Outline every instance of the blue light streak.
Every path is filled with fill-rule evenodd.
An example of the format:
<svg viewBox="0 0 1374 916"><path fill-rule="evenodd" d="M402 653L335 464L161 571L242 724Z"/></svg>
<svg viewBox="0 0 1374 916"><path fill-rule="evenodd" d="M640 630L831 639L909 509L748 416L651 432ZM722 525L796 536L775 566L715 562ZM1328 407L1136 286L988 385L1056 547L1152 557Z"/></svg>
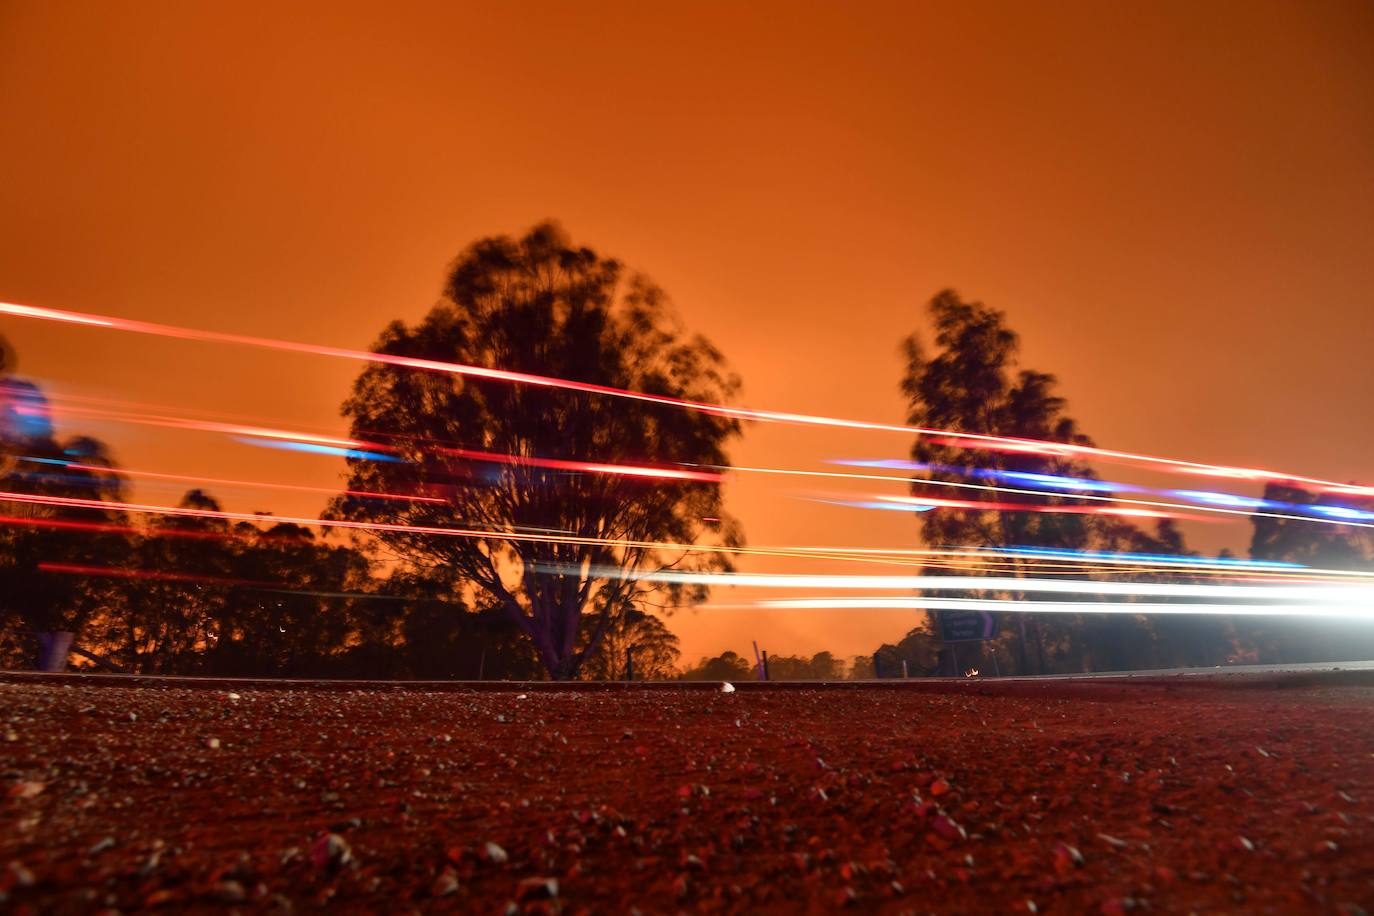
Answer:
<svg viewBox="0 0 1374 916"><path fill-rule="evenodd" d="M406 463L405 459L376 452L312 443L276 440L245 436L234 436L235 440L249 445L315 454L319 454L374 461Z"/></svg>

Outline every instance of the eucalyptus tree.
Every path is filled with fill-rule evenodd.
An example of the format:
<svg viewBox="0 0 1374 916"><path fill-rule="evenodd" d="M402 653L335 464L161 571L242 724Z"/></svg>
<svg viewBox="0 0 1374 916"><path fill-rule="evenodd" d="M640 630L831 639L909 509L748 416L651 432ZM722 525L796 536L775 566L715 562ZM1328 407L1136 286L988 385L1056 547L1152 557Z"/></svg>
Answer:
<svg viewBox="0 0 1374 916"><path fill-rule="evenodd" d="M468 590L469 605L495 604L532 642L552 678L572 678L600 645L621 611L651 601L671 608L703 599L701 587L647 586L639 575L659 568L720 569L729 565L723 554L699 548L737 542L739 529L723 512L721 485L711 470L728 464L726 445L741 432L738 420L721 414L561 387L377 363L361 371L343 408L354 438L377 446L351 452L347 488L426 497L411 501L346 495L333 504L338 517L387 525L375 534L382 547L413 569L439 568ZM373 348L379 353L510 371L693 401L719 403L730 400L740 384L715 346L682 328L661 289L615 260L571 243L559 226L545 222L518 238L500 236L478 240L459 255L448 273L441 300L416 324L389 324ZM584 613L606 608L590 628L582 626ZM435 532L442 528L467 530L470 537Z"/></svg>

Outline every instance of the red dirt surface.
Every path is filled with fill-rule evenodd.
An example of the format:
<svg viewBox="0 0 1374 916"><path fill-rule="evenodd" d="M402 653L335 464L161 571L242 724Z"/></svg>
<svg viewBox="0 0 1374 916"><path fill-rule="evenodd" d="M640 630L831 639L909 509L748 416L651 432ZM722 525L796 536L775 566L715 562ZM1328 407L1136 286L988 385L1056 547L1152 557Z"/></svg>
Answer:
<svg viewBox="0 0 1374 916"><path fill-rule="evenodd" d="M948 689L797 687L733 692L684 688L447 690L240 686L115 686L10 678L0 688L0 908L16 912L244 911L661 913L666 912L1045 912L1362 913L1374 898L1374 688L1358 685L1221 688L1201 682L954 686Z"/></svg>

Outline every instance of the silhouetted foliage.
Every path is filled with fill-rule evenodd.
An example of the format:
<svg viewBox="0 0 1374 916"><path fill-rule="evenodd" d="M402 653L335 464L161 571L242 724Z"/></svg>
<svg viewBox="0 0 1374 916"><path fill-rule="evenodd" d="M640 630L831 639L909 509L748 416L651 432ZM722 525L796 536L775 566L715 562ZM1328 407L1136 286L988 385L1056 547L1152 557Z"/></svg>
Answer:
<svg viewBox="0 0 1374 916"><path fill-rule="evenodd" d="M939 642L934 633L932 618L909 631L896 645L884 644L876 651L875 672L873 676L885 678L898 678L903 676L903 662L906 661L906 674L911 677L934 676L938 673Z"/></svg>
<svg viewBox="0 0 1374 916"><path fill-rule="evenodd" d="M682 680L730 682L757 679L757 673L754 665L733 651L727 650L719 656L701 659L697 665L683 672Z"/></svg>
<svg viewBox="0 0 1374 916"><path fill-rule="evenodd" d="M1267 515L1258 515L1251 518L1253 527L1250 554L1253 559L1297 563L1323 569L1348 570L1368 569L1374 562L1374 529ZM1344 506L1357 511L1370 511L1374 506L1374 500L1322 493L1272 482L1266 485L1262 498L1267 502L1306 505Z"/></svg>
<svg viewBox="0 0 1374 916"><path fill-rule="evenodd" d="M545 676L531 643L501 609L492 607L470 609L454 599L455 587L442 576L401 572L376 585L376 597L360 603L360 633L357 644L341 659L341 671L349 676L375 677L374 671L387 671L391 677L433 680L528 680Z"/></svg>
<svg viewBox="0 0 1374 916"><path fill-rule="evenodd" d="M1253 559L1301 564L1316 569L1374 572L1374 529L1267 515L1254 516L1250 554ZM1374 626L1368 620L1308 618L1274 618L1243 620L1239 625L1244 645L1254 646L1258 662L1275 663L1364 660L1374 658ZM1314 491L1272 482L1267 484L1262 497L1266 502L1299 505L1343 506L1356 511L1374 511L1374 500Z"/></svg>
<svg viewBox="0 0 1374 916"><path fill-rule="evenodd" d="M768 661L768 676L770 680L838 680L845 676L844 664L829 651L822 651L809 658L801 656L770 655Z"/></svg>
<svg viewBox="0 0 1374 916"><path fill-rule="evenodd" d="M929 304L936 351L930 354L914 333L902 345L908 366L900 387L909 400L911 425L1090 447L1091 441L1065 412L1066 402L1056 393L1053 375L1017 367L1018 339L1001 312L947 290L936 295ZM1183 552L1182 537L1170 521L1161 519L1152 535L1123 520L1086 514L934 509L920 514L923 538L929 545L953 545ZM1008 643L1021 672L1146 666L1154 663L1154 632L1149 621L1137 615L1057 616L1004 614L1001 642ZM948 495L1006 503L1085 505L1088 501L1070 496L993 493L921 482L925 481L1015 487L1006 473L1092 478L1092 470L1070 452L1013 450L979 446L976 440L922 435L915 442L910 455L922 468L911 489L914 495ZM1023 576L1021 564L1012 559L1000 573ZM1024 600L1026 596L1015 591L983 594Z"/></svg>
<svg viewBox="0 0 1374 916"><path fill-rule="evenodd" d="M658 567L725 568L721 554L655 550L641 542L697 542L705 535L736 542L733 522L705 523L723 517L720 488L716 483L572 472L527 461L546 458L657 466L726 465L725 444L740 431L736 421L719 415L585 393L375 364L360 374L344 407L355 437L391 447L390 460L349 459L349 489L442 496L443 504L342 497L333 509L342 518L399 524L572 536L567 541L448 536L386 530L376 536L383 546L416 568L444 567L469 595L499 606L532 641L546 669L556 678L572 678L597 650L617 615L601 614L590 633L581 626L584 612L654 603L675 606L701 600L702 588L676 586L659 589L657 597L634 578L637 572ZM496 237L478 241L460 255L449 273L442 299L417 326L392 323L376 344L378 352L542 375L700 401L720 402L730 399L738 385L711 344L681 332L660 289L589 249L572 247L560 228L544 223L520 238ZM624 539L626 547L576 541L604 538ZM484 461L477 452L503 457Z"/></svg>
<svg viewBox="0 0 1374 916"><path fill-rule="evenodd" d="M680 657L679 640L657 615L629 606L622 609L606 627L601 626L601 611L584 614L582 625L586 639L599 630L603 631L601 650L588 656L579 675L584 679L597 680L622 679L626 677L628 655L633 653L633 673L636 680L669 680L678 674L677 664Z"/></svg>
<svg viewBox="0 0 1374 916"><path fill-rule="evenodd" d="M213 517L222 507L212 495L196 489L185 494L179 507L207 514L132 519L102 505L124 499L124 483L104 445L83 436L55 442L42 392L26 381L2 375L0 385L0 488L13 493L86 500L89 505L57 506L6 502L0 533L0 665L32 665L40 634L64 629L77 635L77 645L116 669L135 673L258 676L530 679L545 674L533 644L505 610L489 601L473 610L456 597L464 589L450 568L414 568L377 580L367 553L317 536L309 527L276 522L266 514L257 522L233 522ZM619 657L633 644L640 677L675 676L676 639L657 618L635 607L629 594L603 629ZM594 612L583 621L584 640L600 627L602 614ZM624 671L592 665L585 676L621 677Z"/></svg>
<svg viewBox="0 0 1374 916"><path fill-rule="evenodd" d="M875 678L877 674L874 664L873 656L865 654L853 657L850 661L845 677L851 680L862 680Z"/></svg>

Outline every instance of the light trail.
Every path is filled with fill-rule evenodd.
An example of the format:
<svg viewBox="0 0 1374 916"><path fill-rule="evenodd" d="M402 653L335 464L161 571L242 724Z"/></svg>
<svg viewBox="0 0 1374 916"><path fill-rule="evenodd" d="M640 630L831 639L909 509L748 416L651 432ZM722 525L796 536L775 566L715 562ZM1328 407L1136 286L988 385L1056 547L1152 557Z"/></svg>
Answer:
<svg viewBox="0 0 1374 916"><path fill-rule="evenodd" d="M687 552L725 553L813 560L825 559L886 565L913 565L961 570L987 567L989 555L1018 557L1014 549L877 549L798 546L747 547L584 537L562 534L539 533L527 528L506 531L360 522L173 507L20 493L0 492L0 500L25 504L178 517L193 517L256 523L293 524L309 527L500 540L574 544ZM1054 561L1103 564L1077 567L1078 572L1121 572L1107 565L1110 561L1138 571L1179 572L1177 568L1138 556L1084 552L1078 556L1055 556ZM1269 574L1276 564L1219 559L1209 570L1205 558L1167 557L1174 561L1192 560L1200 565L1186 568L1188 574L1248 573ZM2 524L41 525L79 530L139 533L139 529L106 523L10 517L0 517ZM1374 574L1297 567L1306 578L1300 581L1319 582L1333 576L1340 580L1371 578ZM152 529L146 534L193 537L221 535L183 532L176 529ZM995 580L982 577L979 588L992 588ZM1014 578L1019 588L1029 580Z"/></svg>
<svg viewBox="0 0 1374 916"><path fill-rule="evenodd" d="M240 535L234 532L215 532L180 529L146 529L111 523L85 522L63 519L0 515L0 524L24 527L44 527L93 533L108 533L152 537L171 537L212 540L246 540L247 536ZM264 538L288 540L282 536L262 534ZM293 541L305 540L297 538L288 538Z"/></svg>
<svg viewBox="0 0 1374 916"><path fill-rule="evenodd" d="M1100 499L1137 505L1184 511L1167 514L1147 509L1134 510L1123 508L1113 512L1099 510L1095 512L1068 506L1052 506L1038 508L1031 504L1000 504L916 497L877 496L873 500L887 502L893 505L875 505L855 504L865 508L897 509L904 508L920 512L923 505L933 509L941 507L990 511L1026 511L1061 512L1160 518L1165 517L1188 518L1187 512L1203 512L1261 518L1272 518L1362 528L1374 528L1374 523L1337 518L1317 517L1299 514L1222 508L1217 506L1189 505L1168 502L1126 499L1117 500L1085 494L1064 494L1065 498L1082 499ZM1004 488L985 487L938 481L917 480L911 483L928 483L938 485L964 486L1004 493L1015 492ZM908 506L897 505L902 501L910 502ZM1044 493L1033 493L1043 497Z"/></svg>
<svg viewBox="0 0 1374 916"><path fill-rule="evenodd" d="M817 609L834 610L855 609L942 610L1077 614L1092 613L1139 615L1232 615L1374 619L1374 609L1367 605L1329 604L1233 604L1018 600L971 598L870 598L829 597L823 598L777 599L740 604L710 604L704 610L755 609ZM245 587L277 594L373 600L433 601L437 599L354 592L329 592L280 588L282 583L166 571L44 562L37 565L44 572L101 577Z"/></svg>
<svg viewBox="0 0 1374 916"><path fill-rule="evenodd" d="M0 515L0 524L19 527L45 527L94 533L117 533L140 537L159 538L165 537L238 541L256 540L272 542L277 541L293 543L314 543L310 538L271 533L260 529L242 533L232 529L225 532L202 531L191 529L143 527L110 523L80 521L50 517ZM237 513L246 521L256 520L263 523L325 526L320 520L310 521L271 515ZM220 516L211 510L206 510L207 515L164 507L149 507L150 511L155 508L161 510L158 514L180 514L184 517L207 517L219 520ZM557 531L562 529L539 529L517 525L514 530L518 532L538 532ZM0 501L5 501L6 495L0 493ZM60 507L73 508L64 502ZM74 508L92 508L87 505ZM122 508L114 511L130 511ZM107 506L118 504L102 503Z"/></svg>
<svg viewBox="0 0 1374 916"><path fill-rule="evenodd" d="M123 502L0 491L0 502L5 501L68 508L218 519L222 520L289 523L297 525L348 530L500 540L521 540L537 542L705 552L746 552L749 548L728 548L705 545L642 540L597 538L562 534L538 534L527 531L443 527L288 516L267 516L251 513L163 506Z"/></svg>
<svg viewBox="0 0 1374 916"><path fill-rule="evenodd" d="M248 444L307 451L315 453L382 461L405 461L391 453L399 451L396 447L370 441L322 435L307 432L191 418L84 407L61 407L53 411L59 415L69 414L129 423L225 434ZM724 478L718 471L509 455L474 450L434 447L431 451L468 460L585 473L696 482L717 483Z"/></svg>
<svg viewBox="0 0 1374 916"><path fill-rule="evenodd" d="M1277 570L1353 575L1357 573L1310 570L1300 564L1248 560L1149 554L1120 554L1040 548L977 548L917 550L901 548L855 548L794 546L756 549L768 555L898 565L921 565L955 569L1002 567L1018 569L1024 565L1023 554L1040 570L1074 569L1115 574L1123 564L1133 568L1168 572L1183 567L1198 573L1249 571L1274 576ZM0 516L0 524L32 525L159 536L216 536L174 529L138 529L133 527L35 518ZM229 484L234 486L297 489L309 492L338 493L332 489L119 469L121 474L189 482ZM443 499L343 490L348 495L445 504ZM105 469L62 460L20 456L22 460L92 471ZM751 547L740 552L754 552ZM1105 564L1084 567L1092 563Z"/></svg>
<svg viewBox="0 0 1374 916"><path fill-rule="evenodd" d="M1181 490L1163 491L1131 485L1053 475L940 466L895 459L842 461L851 465L923 471L932 469L975 476L1010 478L1025 483L1055 484L1071 492L1059 492L1050 488L1001 487L963 482L869 474L748 467L711 466L708 471L512 455L431 445L429 450L469 460L586 473L716 483L729 472L886 481L1040 497L1048 493L1083 500L1098 501L1146 508L1091 509L1062 507L1037 509L1023 504L994 505L904 498L908 503L983 511L1050 511L1066 514L1089 514L1143 518L1185 517L1158 511L1187 510L1250 517L1264 516L1340 525L1371 522L1364 527L1374 527L1374 513L1341 506L1287 504L1215 492ZM142 424L228 434L246 444L377 461L403 461L387 453L398 451L394 446L368 441L292 430L171 416L84 407L61 407L56 412ZM1177 495L1203 502L1200 506L1099 494L1106 490ZM1254 511L1259 508L1285 509L1289 512ZM882 496L878 500L895 501L900 498ZM863 508L894 508L889 506L868 505Z"/></svg>
<svg viewBox="0 0 1374 916"><path fill-rule="evenodd" d="M214 576L188 574L164 571L42 562L38 564L38 569L47 572L93 576L178 582L215 584L213 585L275 587L281 583Z"/></svg>
<svg viewBox="0 0 1374 916"><path fill-rule="evenodd" d="M232 344L380 364L539 387L569 390L687 409L735 419L925 435L965 447L990 448L1054 456L1077 456L1155 465L1181 472L1259 481L1287 482L1355 495L1374 495L1374 488L1323 479L1259 469L1222 466L1089 446L897 424L890 424L768 410L735 407L501 369L231 333L219 332L13 303L0 303L0 314L179 339Z"/></svg>
<svg viewBox="0 0 1374 916"><path fill-rule="evenodd" d="M1191 505L1155 500L1148 500L1106 495L1088 492L1056 492L1043 490L901 476L844 472L765 468L753 466L737 466L728 469L742 473L888 482L902 484L961 489L982 492L1043 497L1053 495L1076 500L1118 503L1133 506L1250 517L1266 517L1359 527L1372 527L1355 523L1355 517L1344 517L1348 507L1320 506L1299 506L1297 508L1326 510L1327 516L1311 516L1287 513L1261 512L1212 504ZM894 467L915 462L862 462L863 466ZM1129 490L1136 492L1170 492L1130 486ZM908 497L916 502L931 502L920 497ZM1212 496L1230 498L1232 494L1207 494ZM1053 475L1022 475L1048 477ZM1273 503L1282 506L1296 504ZM1152 517L1142 513L1139 517ZM1078 478L1062 478L1073 481ZM1245 497L1233 497L1241 501ZM857 464L861 462L843 462Z"/></svg>
<svg viewBox="0 0 1374 916"><path fill-rule="evenodd" d="M70 406L53 407L52 412L59 416L76 416L113 420L117 422L156 426L273 440L303 442L346 449L364 449L389 450L388 446L353 439L294 430L287 430L251 425L143 412L110 410L105 408Z"/></svg>
<svg viewBox="0 0 1374 916"><path fill-rule="evenodd" d="M1312 516L1290 512L1260 511L1204 504L1198 505L1081 493L1059 493L949 481L874 475L843 474L832 472L774 470L751 468L754 472L805 475L889 481L910 484L966 489L997 494L1031 495L1041 497L1052 495L1068 499L1109 502L1150 508L1135 510L1122 508L1114 512L1104 511L1092 512L1079 510L1080 514L1099 514L1157 518L1166 517L1189 518L1187 512L1202 512L1258 518L1274 518L1353 527L1374 528L1374 521L1364 522L1357 519L1374 519L1374 513L1352 510L1345 507L1275 503L1270 505L1320 511L1322 515ZM911 504L912 511L920 511L920 506L1009 511L1049 511L1074 512L1073 507L1057 506L1037 510L1033 504L946 500L914 496L907 497L877 496L876 500L891 502L905 501ZM1172 514L1154 512L1155 509L1171 510ZM866 506L870 508L892 508L887 506ZM1209 494L1219 497L1231 494ZM1244 497L1233 497L1238 501Z"/></svg>
<svg viewBox="0 0 1374 916"><path fill-rule="evenodd" d="M1048 494L1043 490L1002 487L958 481L950 481L877 474L766 468L751 466L736 466L727 470L751 474L814 477L834 479L875 481L970 490L998 494L1027 495L1043 498ZM1077 500L1097 501L1170 510L1177 509L1253 517L1263 515L1284 518L1293 518L1320 523L1347 524L1322 518L1311 518L1304 516L1275 516L1271 513L1261 513L1206 505L1196 506L1152 500L1143 500L1078 492L1053 494ZM1112 514L1141 517L1162 517L1150 514L1149 509L1137 512L1121 511ZM908 497L915 502L931 503L920 497Z"/></svg>
<svg viewBox="0 0 1374 916"><path fill-rule="evenodd" d="M635 575L636 580L663 583L757 588L930 591L949 592L975 592L1002 591L1032 594L1076 594L1102 596L1170 598L1255 599L1277 601L1344 602L1365 602L1374 614L1374 586L1324 585L1230 585L1082 580L1048 580L1015 577L828 575L755 574L747 573L700 573L670 570L662 570ZM598 575L608 575L611 570L594 568ZM570 571L556 566L549 566L548 571Z"/></svg>
<svg viewBox="0 0 1374 916"><path fill-rule="evenodd" d="M804 598L765 600L748 604L714 604L702 606L701 610L758 609L831 609L835 610L882 609L974 611L1022 613L1160 615L1200 615L1333 618L1374 620L1374 607L1333 604L1304 605L1169 603L1070 601L1024 601L989 599L859 598Z"/></svg>
<svg viewBox="0 0 1374 916"><path fill-rule="evenodd" d="M252 533L242 533L233 529L222 532L174 528L142 528L131 525L79 521L49 517L0 515L0 525L23 527L43 527L92 533L111 533L152 538L175 538L238 541L258 540L297 543L316 543L309 538L270 533L257 529ZM967 562L944 562L935 558L923 560L889 559L833 554L804 553L781 548L720 547L711 549L726 552L811 560L826 559L884 565L916 566L962 570L973 568L1001 567L1020 568L1011 563L980 561L974 565ZM1064 564L1047 564L1046 569L1065 568L1078 575L1085 571L1083 567L1068 567ZM280 516L255 516L261 522L283 522ZM1109 567L1088 567L1086 571L1111 572ZM683 548L697 545L664 545L664 547ZM304 524L298 521L290 524ZM606 542L614 545L620 542Z"/></svg>
<svg viewBox="0 0 1374 916"><path fill-rule="evenodd" d="M229 434L248 439L297 440L330 449L326 454L347 454L361 450L400 451L397 447L374 442L215 420L168 416L165 411L178 409L163 405L59 393L49 395L49 412L60 415L84 416L139 424L163 426ZM724 475L720 471L649 465L637 465L513 455L468 449L443 447L442 441L378 432L379 437L389 439L406 439L425 442L423 449L468 460L575 472L713 483L723 481ZM135 410L113 410L108 407L91 407L84 404L114 405ZM236 420L255 420L244 415L230 415ZM161 413L147 413L148 408L158 409ZM71 405L62 402L86 402ZM268 443L249 442L260 446Z"/></svg>
<svg viewBox="0 0 1374 916"><path fill-rule="evenodd" d="M340 494L371 499L425 503L446 505L448 501L441 498L370 491L354 490L259 481L249 481L168 473L125 468L104 468L94 465L87 465L76 462L69 462L64 465L73 470L107 473L132 478L225 486L247 489L266 489L334 495ZM32 460L25 456L21 456L21 460Z"/></svg>
<svg viewBox="0 0 1374 916"><path fill-rule="evenodd" d="M1187 574L1248 573L1344 579L1374 578L1374 571L1323 569L1308 567L1301 564L1227 557L1192 557L1184 555L1137 554L1051 548L1013 547L858 548L822 547L796 545L785 548L803 556L838 559L871 557L895 564L904 561L903 565L920 565L928 557L977 559L991 555L1035 562L1038 555L1051 555L1057 564L1106 564L1131 569Z"/></svg>
<svg viewBox="0 0 1374 916"><path fill-rule="evenodd" d="M1312 572L1310 568L1302 564L1288 561L1262 560L1233 557L1201 557L1182 555L1139 553L1117 553L1049 547L974 547L960 549L1014 556L1023 556L1033 559L1048 558L1073 562L1098 562L1134 565L1201 567L1214 569L1248 571Z"/></svg>
<svg viewBox="0 0 1374 916"><path fill-rule="evenodd" d="M922 478L895 478L888 475L870 475L870 479L898 480L907 479L914 484L960 486L992 492L1045 495L1049 494L1087 500L1105 500L1142 505L1167 506L1176 504L1126 498L1114 494L1135 493L1169 496L1187 500L1193 509L1276 510L1297 514L1315 513L1319 520L1329 518L1341 520L1374 520L1374 512L1345 506L1293 503L1249 497L1231 493L1182 489L1160 489L1084 478L980 468L941 465L902 460L837 461L846 465L935 472L993 479L1010 480L1033 489L1014 488L960 483ZM1243 512L1240 514L1265 515L1273 512ZM1107 492L1114 495L1093 495Z"/></svg>
<svg viewBox="0 0 1374 916"><path fill-rule="evenodd" d="M432 450L437 453L473 461L584 473L712 483L720 483L725 476L718 472L640 465L631 465L563 459L509 455L474 450L434 446Z"/></svg>
<svg viewBox="0 0 1374 916"><path fill-rule="evenodd" d="M919 556L918 564L931 565L950 560L984 562L984 555L968 551L932 550L873 550L802 546L756 547L715 545L674 542L600 538L522 530L501 530L378 523L290 516L264 516L252 513L165 506L0 491L0 501L65 508L237 521L287 523L310 527L389 533L572 544L687 552L722 553L807 559L825 559L886 564L911 562L909 558Z"/></svg>
<svg viewBox="0 0 1374 916"><path fill-rule="evenodd" d="M917 566L926 569L968 570L1005 569L1012 571L1026 569L1024 560L992 560L964 551L949 551L923 559L913 559L908 556L877 556L859 555L836 548L831 552L816 552L814 548L720 547L716 551L788 559L826 559L844 562L878 564L882 566ZM311 538L273 534L257 529L250 533L235 531L208 531L162 527L140 527L103 522L81 522L44 516L0 515L0 525L35 527L157 538L167 537L225 541L246 541L255 540L312 543ZM1129 572L1179 573L1178 567L1137 563L1125 570L1111 564L1100 566L1084 566L1092 560L1085 558L1065 558L1073 562L1051 562L1032 560L1033 570L1045 575L1122 574ZM1241 571L1268 577L1281 577L1286 581L1330 581L1320 575L1285 573L1242 567ZM1235 571L1228 567L1204 567L1204 569L1189 569L1186 573L1210 575ZM263 522L279 522L279 515L256 516ZM674 544L673 548L692 547ZM1321 569L1307 573L1324 573Z"/></svg>
<svg viewBox="0 0 1374 916"><path fill-rule="evenodd" d="M1046 497L1046 490L993 486L980 484L872 474L749 467L712 466L703 470L695 470L511 455L472 450L435 447L431 450L469 460L588 473L713 483L722 481L727 473L767 474L884 481L974 490L984 492ZM375 442L292 430L154 414L79 407L61 408L59 412L140 424L226 434L248 444L377 461L405 461L395 456L396 447ZM1144 518L1185 517L1165 514L1181 510L1248 517L1269 517L1327 524L1374 528L1374 513L1329 506L1305 507L1325 514L1314 516L1211 505L1194 505L1078 492L1059 494L1073 499L1123 504L1111 509L1060 507L1037 508L1020 504L998 505L907 497L879 496L877 500L981 511L1034 511ZM897 467L916 463L895 461L864 462L866 466ZM1238 501L1246 499L1225 494L1209 494ZM864 508L894 508L869 505Z"/></svg>
<svg viewBox="0 0 1374 916"><path fill-rule="evenodd" d="M408 463L403 459L383 452L315 443L256 438L252 436L234 436L235 441L249 445L283 450L377 462L396 463Z"/></svg>
<svg viewBox="0 0 1374 916"><path fill-rule="evenodd" d="M946 509L977 511L1022 512L1036 514L1070 514L1162 519L1167 518L1191 518L1186 514L1131 507L1105 506L1082 506L1054 504L1008 503L974 500L964 500L930 497L876 495L860 499L843 498L834 496L809 497L821 502L857 508L918 512Z"/></svg>

